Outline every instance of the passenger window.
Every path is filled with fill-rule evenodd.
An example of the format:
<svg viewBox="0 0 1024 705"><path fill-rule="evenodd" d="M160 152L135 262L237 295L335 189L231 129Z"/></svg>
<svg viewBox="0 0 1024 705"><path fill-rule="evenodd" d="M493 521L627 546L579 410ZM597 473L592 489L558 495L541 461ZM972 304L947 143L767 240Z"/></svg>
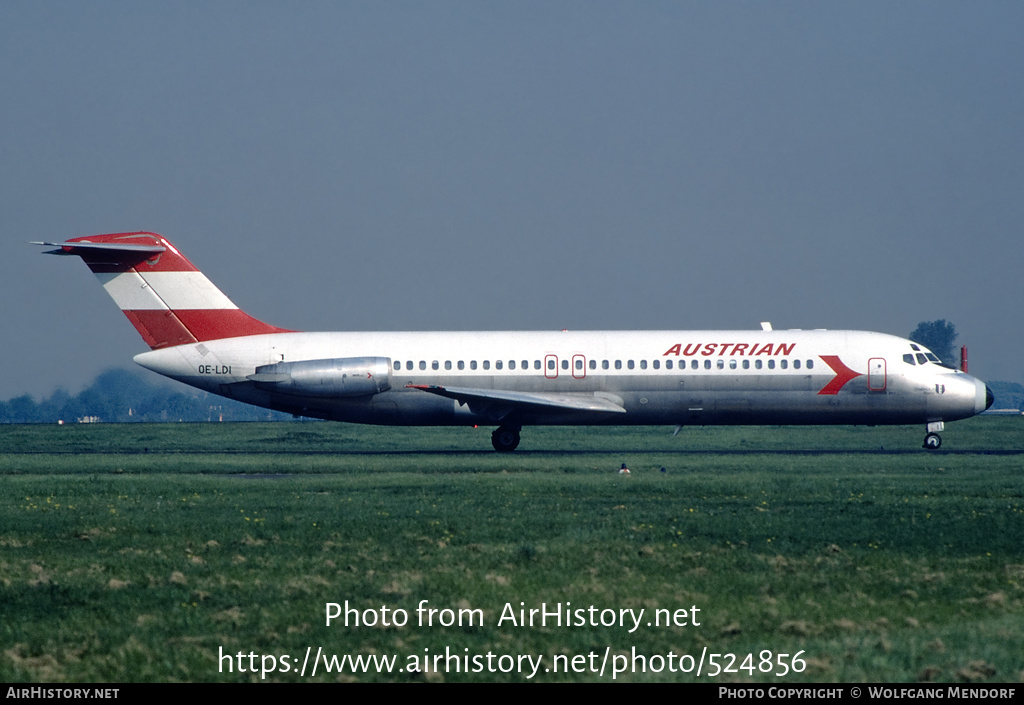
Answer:
<svg viewBox="0 0 1024 705"><path fill-rule="evenodd" d="M762 369L762 364L763 360L757 359L754 364L756 369Z"/></svg>
<svg viewBox="0 0 1024 705"><path fill-rule="evenodd" d="M499 370L503 369L503 363L500 359L495 362L495 367L498 371Z"/></svg>
<svg viewBox="0 0 1024 705"><path fill-rule="evenodd" d="M693 370L699 369L699 361L697 360L691 360L691 369L695 369ZM707 366L710 367L710 365Z"/></svg>
<svg viewBox="0 0 1024 705"><path fill-rule="evenodd" d="M516 368L516 361L514 360L510 360L508 364L509 370L515 370Z"/></svg>
<svg viewBox="0 0 1024 705"><path fill-rule="evenodd" d="M793 365L794 369L800 369L801 367L801 362L798 358L797 360L794 360Z"/></svg>
<svg viewBox="0 0 1024 705"><path fill-rule="evenodd" d="M482 363L482 365L484 370L489 370L490 368L490 361L485 359Z"/></svg>
<svg viewBox="0 0 1024 705"><path fill-rule="evenodd" d="M564 358L561 362L561 367L564 371L569 369L569 361L565 359Z"/></svg>
<svg viewBox="0 0 1024 705"><path fill-rule="evenodd" d="M660 369L660 361L656 359L652 362L653 369Z"/></svg>
<svg viewBox="0 0 1024 705"><path fill-rule="evenodd" d="M628 359L627 364L628 369L634 369L635 365L634 361L633 360L629 360Z"/></svg>
<svg viewBox="0 0 1024 705"><path fill-rule="evenodd" d="M436 360L432 361L431 366L433 370L439 370L440 366L439 361Z"/></svg>
<svg viewBox="0 0 1024 705"><path fill-rule="evenodd" d="M768 369L775 369L775 360L768 360Z"/></svg>
<svg viewBox="0 0 1024 705"><path fill-rule="evenodd" d="M450 360L446 360L448 361L445 361L444 366L445 370L451 370L452 368L452 363Z"/></svg>
<svg viewBox="0 0 1024 705"><path fill-rule="evenodd" d="M603 360L602 363L602 369L606 370L609 369L609 361L607 360Z"/></svg>
<svg viewBox="0 0 1024 705"><path fill-rule="evenodd" d="M780 361L780 365L782 369L787 369L788 367L788 360L784 359Z"/></svg>
<svg viewBox="0 0 1024 705"><path fill-rule="evenodd" d="M639 364L640 364L640 369L647 369L647 361L645 360L641 360Z"/></svg>
<svg viewBox="0 0 1024 705"><path fill-rule="evenodd" d="M526 370L530 369L529 368L529 364L528 360L522 360L522 364L521 369Z"/></svg>
<svg viewBox="0 0 1024 705"><path fill-rule="evenodd" d="M421 360L420 362L419 360L419 369L422 370L426 370L426 361Z"/></svg>
<svg viewBox="0 0 1024 705"><path fill-rule="evenodd" d="M547 366L548 370L555 370L556 366L555 365L555 361L552 359L548 359L547 362Z"/></svg>
<svg viewBox="0 0 1024 705"><path fill-rule="evenodd" d="M704 362L704 365L705 369L711 369L712 366L711 361L706 359Z"/></svg>
<svg viewBox="0 0 1024 705"><path fill-rule="evenodd" d="M583 363L582 359L576 359L574 362L574 366L576 370L582 370L583 368Z"/></svg>
<svg viewBox="0 0 1024 705"><path fill-rule="evenodd" d="M730 359L729 364L729 368L732 369L737 369L737 361L734 359Z"/></svg>
<svg viewBox="0 0 1024 705"><path fill-rule="evenodd" d="M542 369L541 362L540 360L535 360L534 363L534 369L536 370L540 370Z"/></svg>
<svg viewBox="0 0 1024 705"><path fill-rule="evenodd" d="M460 370L464 370L465 368L465 362L460 360L457 364L457 368Z"/></svg>
<svg viewBox="0 0 1024 705"><path fill-rule="evenodd" d="M750 367L750 362L747 358L742 361L742 365L743 369L749 369Z"/></svg>
<svg viewBox="0 0 1024 705"><path fill-rule="evenodd" d="M717 368L720 369L724 369L725 367L725 361L721 359L717 360Z"/></svg>
<svg viewBox="0 0 1024 705"><path fill-rule="evenodd" d="M665 361L666 369L670 369L669 370L673 369L673 361L669 359Z"/></svg>
<svg viewBox="0 0 1024 705"><path fill-rule="evenodd" d="M806 365L807 369L813 369L814 365L814 361L812 359L808 359L810 360L807 360Z"/></svg>
<svg viewBox="0 0 1024 705"><path fill-rule="evenodd" d="M615 369L618 370L622 369L622 364L621 360L616 360L614 364Z"/></svg>
<svg viewBox="0 0 1024 705"><path fill-rule="evenodd" d="M591 359L588 364L590 370L596 370L597 366L596 360Z"/></svg>
<svg viewBox="0 0 1024 705"><path fill-rule="evenodd" d="M395 370L400 370L401 368L401 362L396 360L393 364L394 371Z"/></svg>
<svg viewBox="0 0 1024 705"><path fill-rule="evenodd" d="M412 361L407 361L406 364L406 369L409 370L413 370L414 368L414 362Z"/></svg>
<svg viewBox="0 0 1024 705"><path fill-rule="evenodd" d="M473 360L471 361L470 362L470 369L472 370L476 370L477 368L477 361Z"/></svg>

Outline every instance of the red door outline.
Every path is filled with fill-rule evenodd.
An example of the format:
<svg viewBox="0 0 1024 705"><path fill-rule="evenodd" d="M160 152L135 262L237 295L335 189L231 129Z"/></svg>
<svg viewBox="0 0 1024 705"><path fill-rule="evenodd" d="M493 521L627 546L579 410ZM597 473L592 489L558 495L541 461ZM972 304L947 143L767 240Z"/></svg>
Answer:
<svg viewBox="0 0 1024 705"><path fill-rule="evenodd" d="M887 387L886 366L886 362L884 358L870 358L868 370L868 387L870 391L880 392L885 391Z"/></svg>
<svg viewBox="0 0 1024 705"><path fill-rule="evenodd" d="M556 355L550 354L545 355L544 364L544 373L546 378L551 379L556 379L558 376L558 359Z"/></svg>
<svg viewBox="0 0 1024 705"><path fill-rule="evenodd" d="M577 379L584 379L586 376L586 360L584 355L580 354L574 354L572 357L572 376ZM580 364L578 369L576 364L578 360Z"/></svg>

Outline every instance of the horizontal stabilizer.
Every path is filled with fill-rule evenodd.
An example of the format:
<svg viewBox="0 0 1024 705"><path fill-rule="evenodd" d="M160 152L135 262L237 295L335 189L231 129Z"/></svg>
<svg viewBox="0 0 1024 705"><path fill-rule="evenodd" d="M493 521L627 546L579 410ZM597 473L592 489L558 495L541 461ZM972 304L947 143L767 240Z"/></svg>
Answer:
<svg viewBox="0 0 1024 705"><path fill-rule="evenodd" d="M562 394L535 392L523 392L504 390L494 390L474 388L450 387L435 385L406 385L410 387L456 400L467 405L476 402L502 402L517 405L526 405L538 407L549 407L579 411L586 411L612 413L627 413L623 407L606 398L588 394Z"/></svg>
<svg viewBox="0 0 1024 705"><path fill-rule="evenodd" d="M146 255L152 255L164 252L168 249L158 244L148 245L109 243L96 243L78 241L61 243L39 242L31 242L30 244L42 246L56 247L60 249L46 251L45 254L64 255L80 255L84 252L95 251L119 252Z"/></svg>

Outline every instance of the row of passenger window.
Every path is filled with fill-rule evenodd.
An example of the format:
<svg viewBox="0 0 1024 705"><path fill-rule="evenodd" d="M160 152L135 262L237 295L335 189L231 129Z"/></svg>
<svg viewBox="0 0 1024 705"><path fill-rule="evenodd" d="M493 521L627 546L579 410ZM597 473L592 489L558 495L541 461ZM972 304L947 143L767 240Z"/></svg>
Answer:
<svg viewBox="0 0 1024 705"><path fill-rule="evenodd" d="M788 369L791 363L793 369L813 369L815 362L811 359L804 361L797 359L790 361L784 358L777 361L773 359L738 360L734 359L703 359L703 366L698 359L690 360L690 369L733 369L776 369L776 361L780 369ZM674 370L675 362L670 359L663 362L658 359L649 362L641 359L638 364L633 360L602 360L599 367L603 370L640 369L663 369ZM530 361L498 360L493 363L495 370L511 369L530 370ZM478 370L478 363L475 359L468 362L460 361L454 362L444 360L443 369L449 371L453 369L464 370ZM553 356L546 359L546 365L540 360L533 360L533 370L557 371L556 361ZM428 369L428 362L420 359L419 363L405 360L404 369L412 371L417 368L424 371ZM580 355L571 360L573 373L584 371L584 360ZM430 370L440 370L443 364L435 360L429 363ZM560 359L561 370L570 370L570 360ZM598 361L590 359L587 366L590 370L598 370ZM483 370L490 370L492 362L484 359L480 364ZM403 369L403 362L395 360L393 365L395 371ZM678 369L684 371L687 367L687 360L679 360Z"/></svg>

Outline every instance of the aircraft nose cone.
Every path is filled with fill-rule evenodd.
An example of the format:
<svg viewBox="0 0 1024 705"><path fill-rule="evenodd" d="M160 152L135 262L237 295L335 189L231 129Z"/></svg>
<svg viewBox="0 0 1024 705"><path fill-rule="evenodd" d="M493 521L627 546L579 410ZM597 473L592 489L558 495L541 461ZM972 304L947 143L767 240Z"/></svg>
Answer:
<svg viewBox="0 0 1024 705"><path fill-rule="evenodd" d="M991 407L994 401L994 396L990 388L982 381L975 378L971 378L974 388L974 414L979 414Z"/></svg>

